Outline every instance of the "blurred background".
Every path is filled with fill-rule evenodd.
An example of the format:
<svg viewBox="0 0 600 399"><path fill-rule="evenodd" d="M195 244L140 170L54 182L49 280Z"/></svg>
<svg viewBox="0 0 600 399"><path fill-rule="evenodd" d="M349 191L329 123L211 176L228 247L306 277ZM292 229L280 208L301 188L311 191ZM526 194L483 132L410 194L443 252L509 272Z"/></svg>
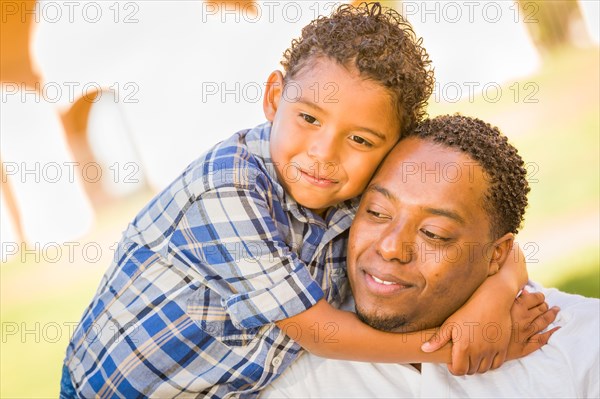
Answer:
<svg viewBox="0 0 600 399"><path fill-rule="evenodd" d="M262 93L268 73L277 68L283 52L311 19L330 12L341 2L319 1L1 1L0 52L0 158L2 169L0 213L0 317L1 321L0 398L57 398L62 358L70 335L109 264L122 231L140 208L208 147L239 130L263 122ZM403 13L421 36L435 66L436 88L429 105L430 116L456 112L479 117L499 127L521 151L526 163L532 192L525 224L517 239L527 258L531 277L545 285L596 298L600 291L599 229L600 104L599 1L535 1L381 2Z"/></svg>

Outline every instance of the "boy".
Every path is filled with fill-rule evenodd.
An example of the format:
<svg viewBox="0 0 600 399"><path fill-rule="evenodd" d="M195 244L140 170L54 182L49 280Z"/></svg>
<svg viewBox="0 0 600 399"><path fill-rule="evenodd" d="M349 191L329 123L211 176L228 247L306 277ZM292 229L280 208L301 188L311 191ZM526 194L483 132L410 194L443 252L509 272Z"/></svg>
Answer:
<svg viewBox="0 0 600 399"><path fill-rule="evenodd" d="M345 246L348 231L360 195L380 162L405 132L421 118L434 81L426 54L409 26L398 14L374 4L359 7L341 6L331 17L314 20L284 55L285 78L278 70L269 75L263 106L268 123L238 133L209 150L140 212L125 232L113 262L68 346L63 379L63 396L78 393L84 397L153 397L198 396L215 398L235 395L252 398L290 365L303 347L320 354L378 361L449 360L449 349L426 355L419 351L419 340L376 331L329 305L340 305L346 289ZM515 295L519 285L505 276L495 280L509 299ZM376 350L366 342L353 342L347 335L361 331L379 344ZM510 320L508 307L498 306L493 314L502 314ZM481 322L484 316L469 310L466 315Z"/></svg>

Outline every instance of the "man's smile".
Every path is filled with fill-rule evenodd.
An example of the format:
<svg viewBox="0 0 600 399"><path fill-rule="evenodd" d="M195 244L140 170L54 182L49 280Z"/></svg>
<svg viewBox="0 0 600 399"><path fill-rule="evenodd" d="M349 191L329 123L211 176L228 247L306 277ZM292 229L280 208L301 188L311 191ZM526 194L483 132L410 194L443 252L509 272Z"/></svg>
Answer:
<svg viewBox="0 0 600 399"><path fill-rule="evenodd" d="M379 273L374 271L368 271L361 269L363 279L366 287L372 294L379 295L395 295L401 292L414 287L413 285L405 281L391 275L383 273Z"/></svg>

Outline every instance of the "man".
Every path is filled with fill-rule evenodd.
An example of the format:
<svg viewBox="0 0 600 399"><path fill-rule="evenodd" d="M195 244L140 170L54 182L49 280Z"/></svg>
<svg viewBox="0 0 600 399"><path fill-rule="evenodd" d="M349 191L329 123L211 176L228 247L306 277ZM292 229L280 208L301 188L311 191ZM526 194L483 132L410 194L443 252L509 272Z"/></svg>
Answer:
<svg viewBox="0 0 600 399"><path fill-rule="evenodd" d="M462 305L487 276L495 273L506 258L522 220L529 190L522 159L497 129L479 120L460 116L443 116L425 122L401 142L389 155L364 194L350 233L348 253L348 273L358 317L377 328L390 331L411 331L438 326L458 307ZM498 369L473 376L455 377L441 364L406 365L361 363L323 359L308 354L303 356L264 393L264 397L599 397L599 322L600 304L598 300L567 294L530 283L526 290L543 292L549 305L558 305L561 309L555 324L561 326L546 346L526 357L508 362ZM495 326L475 326L464 334L482 333L491 340L496 338Z"/></svg>

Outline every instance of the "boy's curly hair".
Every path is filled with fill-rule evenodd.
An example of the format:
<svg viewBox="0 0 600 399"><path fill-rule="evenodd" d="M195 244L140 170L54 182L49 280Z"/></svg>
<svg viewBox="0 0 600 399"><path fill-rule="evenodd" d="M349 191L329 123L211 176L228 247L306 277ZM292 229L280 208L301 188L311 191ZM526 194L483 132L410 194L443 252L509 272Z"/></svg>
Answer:
<svg viewBox="0 0 600 399"><path fill-rule="evenodd" d="M517 150L497 128L479 119L456 114L440 116L423 121L416 129L408 133L405 137L416 137L432 141L446 147L452 148L464 153L479 163L484 170L488 187L483 206L490 219L491 225L490 235L495 239L509 232L517 233L521 225L528 202L527 197L530 189L526 176L527 172L523 160Z"/></svg>
<svg viewBox="0 0 600 399"><path fill-rule="evenodd" d="M422 46L422 38L417 39L411 25L398 13L392 9L384 8L378 3L362 3L357 7L347 4L341 5L330 17L319 17L303 28L301 37L293 40L290 48L285 51L282 63L286 73L286 80L295 76L302 69L308 67L315 57L329 57L345 67L355 67L361 75L386 87L391 94L397 110L402 133L412 129L416 123L426 116L425 108L433 89L434 78L428 54Z"/></svg>

